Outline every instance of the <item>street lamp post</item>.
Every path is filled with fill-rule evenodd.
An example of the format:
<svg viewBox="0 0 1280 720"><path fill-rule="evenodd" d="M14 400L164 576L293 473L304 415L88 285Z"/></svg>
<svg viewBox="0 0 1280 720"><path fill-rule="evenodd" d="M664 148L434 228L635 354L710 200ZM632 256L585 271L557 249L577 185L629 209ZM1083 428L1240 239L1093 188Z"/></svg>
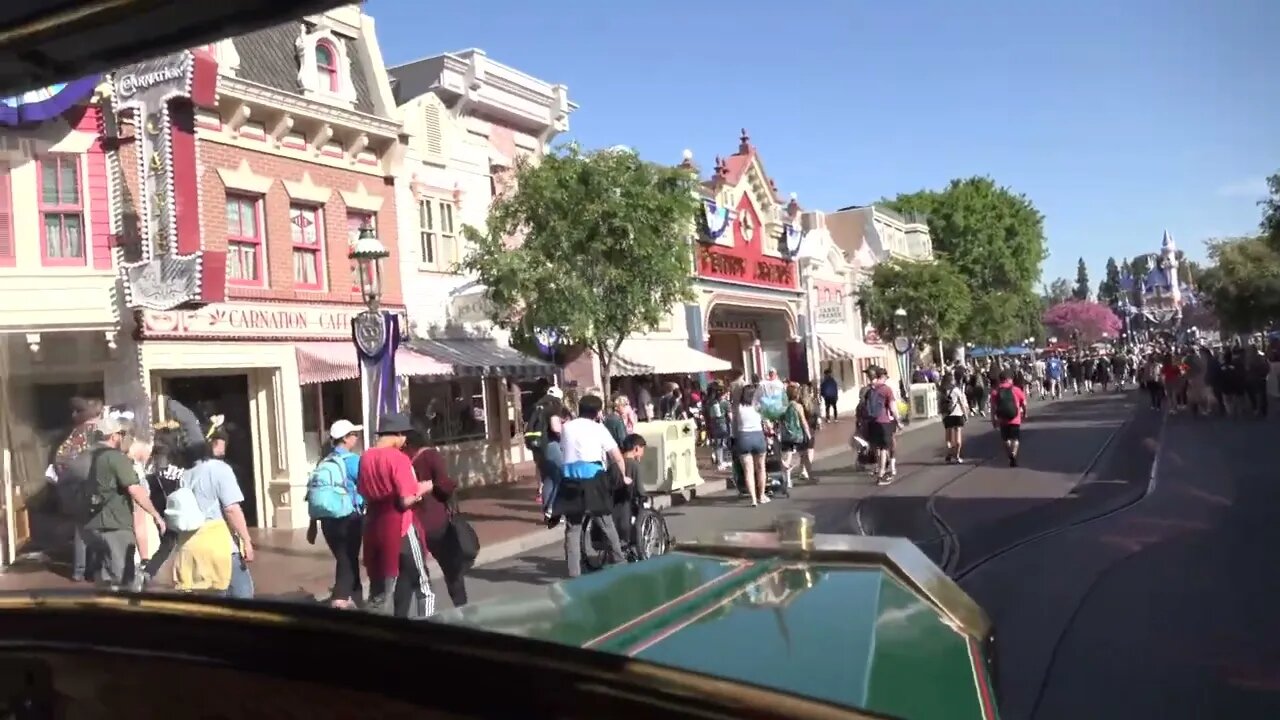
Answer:
<svg viewBox="0 0 1280 720"><path fill-rule="evenodd" d="M357 263L361 294L367 309L352 319L352 336L360 367L361 396L365 447L371 447L371 436L381 415L399 410L395 356L401 340L398 315L381 310L383 261L391 255L369 226L360 228L359 237L350 249L349 258Z"/></svg>
<svg viewBox="0 0 1280 720"><path fill-rule="evenodd" d="M910 388L909 376L908 355L911 349L912 343L907 326L908 312L903 308L899 307L894 311L893 323L895 335L893 343L897 353L898 367L900 374L900 381L904 392Z"/></svg>

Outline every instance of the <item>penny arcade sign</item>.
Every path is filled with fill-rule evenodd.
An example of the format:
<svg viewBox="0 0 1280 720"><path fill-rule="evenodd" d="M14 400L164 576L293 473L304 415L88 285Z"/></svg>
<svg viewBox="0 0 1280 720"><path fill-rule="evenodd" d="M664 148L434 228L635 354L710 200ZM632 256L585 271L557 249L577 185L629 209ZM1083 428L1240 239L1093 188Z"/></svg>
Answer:
<svg viewBox="0 0 1280 720"><path fill-rule="evenodd" d="M763 256L754 258L741 255L717 246L703 246L698 249L697 269L700 277L779 289L793 290L797 288L795 265L790 261Z"/></svg>
<svg viewBox="0 0 1280 720"><path fill-rule="evenodd" d="M194 117L195 107L215 107L217 63L205 52L182 51L123 67L114 75L114 104L117 112L133 118L138 196L136 200L137 236L126 238L140 249L141 260L123 265L129 306L154 310L169 310L189 303L218 301L225 297L225 255L201 252L199 194Z"/></svg>

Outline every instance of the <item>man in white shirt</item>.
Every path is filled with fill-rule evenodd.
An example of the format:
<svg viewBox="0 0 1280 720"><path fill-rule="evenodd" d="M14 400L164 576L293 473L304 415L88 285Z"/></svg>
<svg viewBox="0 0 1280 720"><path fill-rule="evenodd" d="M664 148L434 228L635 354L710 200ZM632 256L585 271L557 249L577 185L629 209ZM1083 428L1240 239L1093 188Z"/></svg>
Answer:
<svg viewBox="0 0 1280 720"><path fill-rule="evenodd" d="M612 519L615 490L633 481L625 475L625 463L615 440L600 421L603 402L599 396L587 395L579 401L577 418L564 423L560 436L563 461L560 486L554 500L554 513L565 518L565 551L569 577L577 577L581 572L583 529L590 523L602 531L607 539L611 563L623 561L620 539ZM608 472L610 462L617 472Z"/></svg>

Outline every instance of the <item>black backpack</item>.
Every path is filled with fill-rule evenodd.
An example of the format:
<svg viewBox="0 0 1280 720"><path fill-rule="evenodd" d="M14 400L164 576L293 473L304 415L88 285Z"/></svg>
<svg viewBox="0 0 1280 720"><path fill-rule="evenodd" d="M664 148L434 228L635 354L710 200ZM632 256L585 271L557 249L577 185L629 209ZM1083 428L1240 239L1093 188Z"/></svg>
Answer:
<svg viewBox="0 0 1280 720"><path fill-rule="evenodd" d="M549 408L545 403L535 404L525 428L524 439L526 448L532 451L536 451L544 449L548 443L550 426L549 419Z"/></svg>
<svg viewBox="0 0 1280 720"><path fill-rule="evenodd" d="M59 498L62 504L64 514L81 523L87 522L98 514L109 499L96 477L96 467L105 452L119 452L110 447L91 446L72 458L59 478Z"/></svg>
<svg viewBox="0 0 1280 720"><path fill-rule="evenodd" d="M955 389L954 387L944 392L942 403L942 415L949 415L954 411L956 406L955 399Z"/></svg>
<svg viewBox="0 0 1280 720"><path fill-rule="evenodd" d="M1010 421L1016 419L1019 413L1019 409L1016 396L1012 387L1004 387L997 390L994 412L997 418L1003 421Z"/></svg>

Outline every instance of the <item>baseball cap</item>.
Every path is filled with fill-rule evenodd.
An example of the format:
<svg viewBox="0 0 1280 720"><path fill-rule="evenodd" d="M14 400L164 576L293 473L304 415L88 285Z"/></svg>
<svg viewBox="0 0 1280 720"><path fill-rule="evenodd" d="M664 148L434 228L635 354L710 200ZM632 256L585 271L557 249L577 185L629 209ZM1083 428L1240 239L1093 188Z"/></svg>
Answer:
<svg viewBox="0 0 1280 720"><path fill-rule="evenodd" d="M329 432L331 439L336 440L344 438L353 433L363 430L363 426L355 424L345 419L340 419L331 425Z"/></svg>
<svg viewBox="0 0 1280 720"><path fill-rule="evenodd" d="M552 386L547 389L546 395L559 399L563 399L563 391L560 387L556 386Z"/></svg>

